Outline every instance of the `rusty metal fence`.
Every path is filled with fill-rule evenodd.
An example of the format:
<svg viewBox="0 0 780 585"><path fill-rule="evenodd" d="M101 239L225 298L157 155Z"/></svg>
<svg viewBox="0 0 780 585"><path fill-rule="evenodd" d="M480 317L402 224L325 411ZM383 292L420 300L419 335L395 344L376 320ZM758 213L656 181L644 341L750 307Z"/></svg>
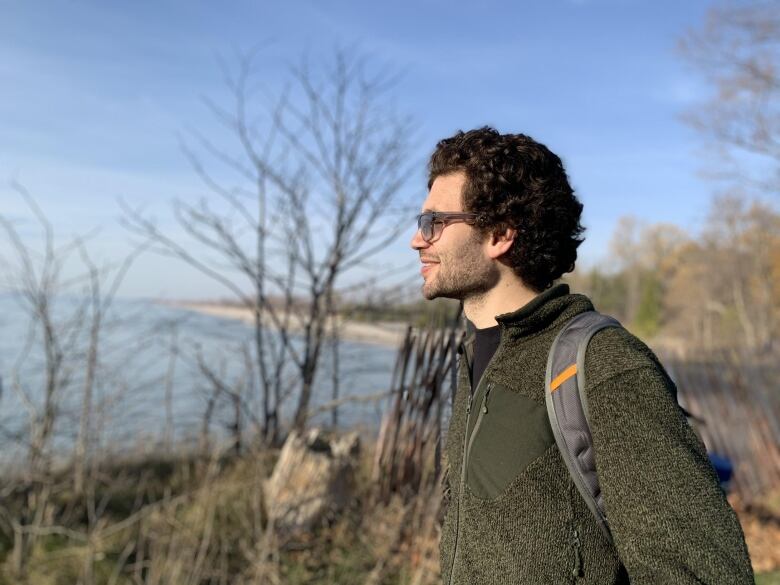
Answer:
<svg viewBox="0 0 780 585"><path fill-rule="evenodd" d="M440 329L418 330L409 327L399 350L391 383L392 396L379 431L374 461L373 479L379 499L386 502L393 493L413 495L435 486L440 476L442 429L449 416L450 398L454 394L457 356L457 348L463 335L456 323L449 327Z"/></svg>

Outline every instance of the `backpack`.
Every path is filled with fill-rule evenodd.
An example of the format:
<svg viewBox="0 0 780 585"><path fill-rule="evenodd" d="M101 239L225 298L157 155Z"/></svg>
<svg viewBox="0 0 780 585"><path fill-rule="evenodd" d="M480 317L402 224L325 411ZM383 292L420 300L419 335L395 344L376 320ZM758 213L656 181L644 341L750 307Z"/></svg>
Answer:
<svg viewBox="0 0 780 585"><path fill-rule="evenodd" d="M584 363L586 350L590 340L595 333L607 327L622 327L616 319L593 311L587 311L573 317L556 336L549 351L545 377L546 403L549 420L559 450L574 483L608 540L612 543L613 539L607 520L595 464L595 456L589 422L588 402L585 394L586 380Z"/></svg>
<svg viewBox="0 0 780 585"><path fill-rule="evenodd" d="M586 382L584 363L586 350L590 340L595 333L607 327L623 327L615 318L592 311L587 311L573 317L558 334L553 342L549 353L545 377L545 393L548 416L557 445L574 483L608 540L614 543L607 520L595 464L595 456L589 422L588 403L585 392ZM722 489L727 493L733 473L733 464L727 457L713 453L708 453L708 458L716 473ZM693 415L678 404L686 418L705 425L702 419Z"/></svg>

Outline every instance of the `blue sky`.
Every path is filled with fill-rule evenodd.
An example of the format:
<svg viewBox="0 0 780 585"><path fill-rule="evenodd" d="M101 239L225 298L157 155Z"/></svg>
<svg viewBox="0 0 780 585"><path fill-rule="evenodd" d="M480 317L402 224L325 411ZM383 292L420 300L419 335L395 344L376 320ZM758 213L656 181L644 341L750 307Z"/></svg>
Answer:
<svg viewBox="0 0 780 585"><path fill-rule="evenodd" d="M127 233L119 226L117 198L145 207L166 225L172 226L169 200L207 195L180 150L177 136L193 127L216 137L221 133L202 104L203 95L219 100L225 93L216 59L259 45L263 81L272 92L284 84L288 65L308 54L314 63L337 47L355 47L373 63L401 73L392 95L394 108L413 117L418 129L413 156L422 161L438 140L458 130L489 124L504 132L525 132L562 156L573 184L584 203L587 239L580 252L585 265L603 261L617 219L630 214L651 222L671 222L694 231L705 214L714 186L697 175L704 165L700 138L678 119L682 111L706 98L708 90L675 53L676 41L686 29L699 26L711 2L698 1L582 0L457 2L434 0L386 2L309 1L216 3L173 1L120 3L83 1L15 2L0 0L0 208L34 242L30 214L7 184L14 178L29 188L64 238L100 226L93 242L98 258L118 257L129 248ZM223 290L172 259L149 255L142 257L125 280L122 295L199 298L222 295ZM418 174L409 178L404 196L423 201L426 179L421 161ZM413 259L407 245L413 225L386 255L396 264Z"/></svg>

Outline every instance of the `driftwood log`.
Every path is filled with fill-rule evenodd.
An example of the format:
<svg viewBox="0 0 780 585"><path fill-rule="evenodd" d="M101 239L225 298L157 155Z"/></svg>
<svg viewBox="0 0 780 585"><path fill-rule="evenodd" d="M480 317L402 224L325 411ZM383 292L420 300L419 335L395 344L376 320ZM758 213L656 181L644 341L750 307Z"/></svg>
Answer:
<svg viewBox="0 0 780 585"><path fill-rule="evenodd" d="M265 485L265 499L268 516L278 534L293 538L307 533L327 519L336 517L351 500L354 492L354 477L360 446L358 433L352 433L339 437L330 437L319 429L312 429L303 434L292 432L287 438L271 476Z"/></svg>

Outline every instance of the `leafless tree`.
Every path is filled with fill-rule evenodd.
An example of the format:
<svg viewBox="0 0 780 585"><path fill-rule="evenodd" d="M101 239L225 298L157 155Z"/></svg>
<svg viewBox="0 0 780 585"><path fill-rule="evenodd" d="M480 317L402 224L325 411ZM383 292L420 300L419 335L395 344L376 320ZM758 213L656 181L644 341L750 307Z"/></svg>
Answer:
<svg viewBox="0 0 780 585"><path fill-rule="evenodd" d="M626 322L633 322L639 310L641 299L641 276L642 268L639 261L641 244L639 231L642 227L637 219L627 215L619 220L610 243L611 252L614 259L615 266L626 278L625 318Z"/></svg>
<svg viewBox="0 0 780 585"><path fill-rule="evenodd" d="M100 360L101 336L105 327L105 320L118 290L128 270L139 254L143 252L145 245L138 248L126 257L117 267L105 266L101 269L93 261L84 243L79 241L79 251L83 264L87 268L88 292L87 298L88 302L86 323L88 323L88 339L86 349L86 359L78 434L74 454L74 490L80 494L84 488L87 471L87 458L91 442L93 418L93 396ZM108 289L104 290L106 284Z"/></svg>
<svg viewBox="0 0 780 585"><path fill-rule="evenodd" d="M776 194L780 185L780 12L774 0L753 0L749 2L722 3L711 9L703 26L689 32L679 41L682 54L704 78L713 92L706 103L697 105L686 114L686 120L707 137L721 155L716 175L737 182L741 187L752 186L762 191Z"/></svg>
<svg viewBox="0 0 780 585"><path fill-rule="evenodd" d="M26 453L26 462L18 481L5 483L4 488L14 500L24 502L13 511L5 505L1 511L6 524L11 526L13 534L13 567L17 575L23 575L34 542L40 534L65 530L48 525L53 515L51 497L57 480L53 468L55 453L54 442L58 432L67 434L68 429L57 429L66 412L65 399L77 390L76 383L81 382L81 408L74 454L74 485L79 495L84 490L93 418L93 393L100 364L100 345L107 312L128 269L143 248L136 249L118 266L97 267L87 252L83 236L62 245L57 244L53 226L33 198L21 184L13 183L13 188L29 207L42 232L42 251L27 243L13 222L0 214L0 230L8 243L9 257L4 287L13 292L29 322L27 334L11 372L11 387L27 414L27 426L15 432L16 441ZM41 348L43 373L39 387L36 379L25 379L24 366L36 347ZM73 277L65 277L64 268L68 262L74 261L78 252L87 272Z"/></svg>
<svg viewBox="0 0 780 585"><path fill-rule="evenodd" d="M168 235L140 211L125 205L125 223L131 231L156 241L158 251L179 258L218 282L254 313L254 351L264 439L273 442L279 436L279 408L289 392L284 382L290 367L296 372L297 396L293 425L301 429L307 421L315 379L331 316L336 313L337 290L344 273L361 266L365 271L370 258L398 236L405 222L398 214L401 187L409 170L405 164L410 136L410 124L386 107L385 95L393 80L386 73L372 74L366 62L339 52L325 70L314 72L306 62L291 71L291 83L277 98L259 99L255 53L240 57L235 71L222 67L231 102L225 106L206 100L209 109L235 142L234 147L221 145L196 130L182 149L213 197L194 203L175 201L174 210L178 223L199 249ZM224 173L232 173L233 179L224 179Z"/></svg>
<svg viewBox="0 0 780 585"><path fill-rule="evenodd" d="M754 202L735 196L722 196L713 201L704 235L704 245L709 254L710 275L708 281L720 305L734 314L738 323L742 345L750 351L764 351L768 349L776 332L778 283L772 267L777 258L780 235L780 217L767 203Z"/></svg>
<svg viewBox="0 0 780 585"><path fill-rule="evenodd" d="M169 360L165 378L165 395L164 399L165 407L165 427L163 439L163 443L166 449L170 454L173 450L174 425L173 414L173 391L178 349L178 330L176 324L174 323L170 325L170 331L171 339L169 349Z"/></svg>
<svg viewBox="0 0 780 585"><path fill-rule="evenodd" d="M14 545L12 554L14 571L18 576L24 573L35 535L43 523L48 509L51 492L51 443L62 395L69 385L72 373L66 354L80 331L84 306L77 307L68 320L55 315L54 298L61 284L63 264L74 251L74 244L56 247L53 229L41 210L21 185L15 185L16 190L26 202L38 221L43 233L44 251L39 255L25 243L13 223L0 215L0 224L17 261L8 274L7 288L14 291L23 308L31 317L27 336L12 373L11 387L26 409L28 418L27 432L19 431L18 438L27 452L26 473L12 490L25 504L17 515L4 510L5 522L12 527ZM31 393L27 383L20 378L19 370L39 334L43 352L43 373L42 392Z"/></svg>

